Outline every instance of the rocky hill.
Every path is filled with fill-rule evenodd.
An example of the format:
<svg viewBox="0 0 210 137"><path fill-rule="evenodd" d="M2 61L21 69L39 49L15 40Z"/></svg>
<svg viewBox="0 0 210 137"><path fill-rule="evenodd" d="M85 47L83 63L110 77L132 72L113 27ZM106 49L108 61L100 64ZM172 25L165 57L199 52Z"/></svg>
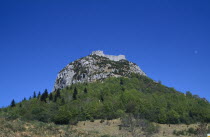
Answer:
<svg viewBox="0 0 210 137"><path fill-rule="evenodd" d="M94 51L89 55L85 57L79 59L69 64L64 68L61 70L57 76L54 86L54 90L64 88L73 84L78 83L93 82L98 80L102 80L109 77L113 77L128 76L132 73L138 74L146 76L146 74L140 69L141 68L134 63L133 63L127 60L126 59L124 55L115 56L111 55L106 55L101 51Z"/></svg>
<svg viewBox="0 0 210 137"><path fill-rule="evenodd" d="M153 136L181 136L185 135L192 136L203 136L210 132L210 126L207 124L210 123L210 103L196 95L193 95L189 90L185 94L167 86L162 85L161 82L156 82L148 77L138 66L133 63L126 60L125 56L121 55L118 56L106 55L101 51L95 51L92 54L72 62L59 73L55 85L55 91L48 93L47 89L42 92L34 92L29 99L24 98L21 102L16 103L13 99L10 106L5 108L0 108L0 137L3 136L52 136L56 135L61 136L108 136L104 134L111 136ZM191 126L188 130L189 124L193 124L201 122L200 126ZM181 124L187 124L185 127L180 125ZM177 127L172 124L179 124ZM162 124L170 124L164 126ZM78 133L85 133L82 135Z"/></svg>

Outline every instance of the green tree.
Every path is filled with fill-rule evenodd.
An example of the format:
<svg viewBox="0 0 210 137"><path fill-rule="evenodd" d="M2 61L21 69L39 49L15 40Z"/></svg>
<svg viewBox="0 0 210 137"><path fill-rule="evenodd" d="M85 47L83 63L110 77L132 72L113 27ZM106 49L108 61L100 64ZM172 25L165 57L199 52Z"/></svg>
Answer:
<svg viewBox="0 0 210 137"><path fill-rule="evenodd" d="M64 105L65 103L65 99L63 97L61 100L61 104Z"/></svg>
<svg viewBox="0 0 210 137"><path fill-rule="evenodd" d="M33 98L34 98L38 97L36 96L36 92L34 90Z"/></svg>
<svg viewBox="0 0 210 137"><path fill-rule="evenodd" d="M73 99L76 100L77 98L77 96L78 92L76 86L74 89L73 95Z"/></svg>
<svg viewBox="0 0 210 137"><path fill-rule="evenodd" d="M48 92L46 88L43 94L42 93L40 100L46 102L47 96L48 98Z"/></svg>
<svg viewBox="0 0 210 137"><path fill-rule="evenodd" d="M88 93L87 88L85 86L84 93Z"/></svg>
<svg viewBox="0 0 210 137"><path fill-rule="evenodd" d="M104 102L104 98L102 94L101 93L100 98L101 102Z"/></svg>
<svg viewBox="0 0 210 137"><path fill-rule="evenodd" d="M56 92L54 98L54 102L56 102L58 98L61 98L60 89L56 90Z"/></svg>
<svg viewBox="0 0 210 137"><path fill-rule="evenodd" d="M13 99L10 106L13 107L17 106L16 105L15 100Z"/></svg>
<svg viewBox="0 0 210 137"><path fill-rule="evenodd" d="M70 112L65 109L66 108L61 108L58 112L54 117L53 120L55 123L56 124L69 124L69 123L71 116Z"/></svg>
<svg viewBox="0 0 210 137"><path fill-rule="evenodd" d="M193 97L192 93L189 91L187 91L186 94L187 97Z"/></svg>
<svg viewBox="0 0 210 137"><path fill-rule="evenodd" d="M168 113L168 123L174 124L178 124L179 122L179 117L180 117L178 113L174 110L170 110Z"/></svg>
<svg viewBox="0 0 210 137"><path fill-rule="evenodd" d="M124 83L122 79L120 79L120 85L123 85Z"/></svg>
<svg viewBox="0 0 210 137"><path fill-rule="evenodd" d="M49 95L49 100L52 101L53 100L53 96L51 92Z"/></svg>
<svg viewBox="0 0 210 137"><path fill-rule="evenodd" d="M37 98L40 99L41 96L41 92L39 91Z"/></svg>
<svg viewBox="0 0 210 137"><path fill-rule="evenodd" d="M61 97L60 90L59 88L56 93L56 97L59 98Z"/></svg>
<svg viewBox="0 0 210 137"><path fill-rule="evenodd" d="M166 112L164 108L160 108L159 112L157 118L158 116L158 123L166 123L167 119Z"/></svg>

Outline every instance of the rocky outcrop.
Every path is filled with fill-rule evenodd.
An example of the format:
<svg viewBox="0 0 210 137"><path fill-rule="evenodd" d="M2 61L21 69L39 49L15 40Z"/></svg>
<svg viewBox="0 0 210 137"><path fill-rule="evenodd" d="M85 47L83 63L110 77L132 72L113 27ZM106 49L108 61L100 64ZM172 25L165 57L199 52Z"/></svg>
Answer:
<svg viewBox="0 0 210 137"><path fill-rule="evenodd" d="M57 76L54 86L54 90L59 89L61 89L71 85L72 84L76 83L93 82L97 80L102 80L109 77L113 77L128 76L133 73L135 73L146 76L146 74L135 64L126 60L124 55L114 56L110 55L106 55L101 51L93 51L91 55L84 57L73 62L69 64L64 68L61 70Z"/></svg>

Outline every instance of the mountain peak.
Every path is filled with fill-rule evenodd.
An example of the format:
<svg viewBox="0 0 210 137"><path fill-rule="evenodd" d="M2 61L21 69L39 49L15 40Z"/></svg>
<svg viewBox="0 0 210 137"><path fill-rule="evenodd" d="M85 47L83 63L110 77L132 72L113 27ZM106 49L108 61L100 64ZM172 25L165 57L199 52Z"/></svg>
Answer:
<svg viewBox="0 0 210 137"><path fill-rule="evenodd" d="M59 89L61 89L71 85L77 83L93 82L98 80L101 81L109 77L127 77L134 73L146 76L146 74L140 69L141 68L134 63L133 63L127 60L126 59L124 55L120 55L116 56L112 55L107 55L102 52L104 51L94 51L89 55L85 57L79 59L75 61L70 63L59 72L56 79L54 86L54 90Z"/></svg>

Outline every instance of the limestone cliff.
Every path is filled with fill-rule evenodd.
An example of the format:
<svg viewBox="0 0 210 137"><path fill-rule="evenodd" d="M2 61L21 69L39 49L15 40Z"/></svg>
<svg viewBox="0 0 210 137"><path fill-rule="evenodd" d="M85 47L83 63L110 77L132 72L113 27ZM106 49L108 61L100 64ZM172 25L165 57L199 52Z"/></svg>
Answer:
<svg viewBox="0 0 210 137"><path fill-rule="evenodd" d="M95 51L89 55L85 57L79 59L69 64L64 68L61 70L57 76L54 86L54 90L59 89L61 89L71 85L72 84L76 83L93 82L97 80L102 80L109 77L113 77L128 76L132 73L137 73L141 75L146 75L137 65L131 62L127 61L124 55L115 56L111 55L106 55L101 51Z"/></svg>

